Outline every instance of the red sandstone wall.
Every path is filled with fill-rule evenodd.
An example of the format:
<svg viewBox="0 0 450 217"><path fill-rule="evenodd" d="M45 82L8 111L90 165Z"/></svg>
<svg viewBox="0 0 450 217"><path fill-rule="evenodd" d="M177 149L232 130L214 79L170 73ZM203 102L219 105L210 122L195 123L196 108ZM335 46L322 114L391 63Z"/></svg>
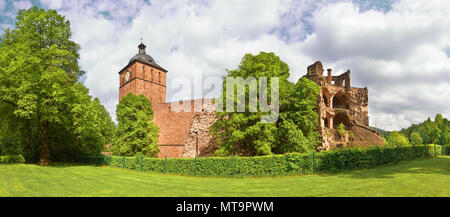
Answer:
<svg viewBox="0 0 450 217"><path fill-rule="evenodd" d="M158 147L160 148L160 152L158 155L159 158L163 158L167 156L167 158L180 158L183 156L184 150L184 145L172 146L163 146L165 145Z"/></svg>
<svg viewBox="0 0 450 217"><path fill-rule="evenodd" d="M160 130L159 135L159 142L161 153L160 151L159 157L164 157L167 153L167 157L183 157L185 151L185 147L188 137L192 140L192 133L191 131L195 116L204 116L203 112L194 112L194 106L196 102L201 103L203 99L183 101L185 103L190 101L191 111L185 111L177 112L171 109L171 103L157 104L153 106L154 114L154 118L153 120ZM203 138L205 129L197 129L200 133L200 151L205 154L210 152L203 148L204 144L208 143L209 140ZM209 122L213 123L213 121L209 121Z"/></svg>

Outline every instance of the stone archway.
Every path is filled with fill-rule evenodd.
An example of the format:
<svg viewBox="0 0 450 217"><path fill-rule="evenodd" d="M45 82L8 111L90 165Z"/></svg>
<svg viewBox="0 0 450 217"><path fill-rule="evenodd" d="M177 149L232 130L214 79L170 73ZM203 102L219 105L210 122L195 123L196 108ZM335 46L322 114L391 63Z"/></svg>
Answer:
<svg viewBox="0 0 450 217"><path fill-rule="evenodd" d="M333 121L333 128L336 129L337 129L337 127L341 122L347 128L351 127L350 126L350 119L347 113L342 112L335 114Z"/></svg>
<svg viewBox="0 0 450 217"><path fill-rule="evenodd" d="M343 92L339 92L333 97L332 106L334 108L339 108L348 109L348 99L347 95Z"/></svg>

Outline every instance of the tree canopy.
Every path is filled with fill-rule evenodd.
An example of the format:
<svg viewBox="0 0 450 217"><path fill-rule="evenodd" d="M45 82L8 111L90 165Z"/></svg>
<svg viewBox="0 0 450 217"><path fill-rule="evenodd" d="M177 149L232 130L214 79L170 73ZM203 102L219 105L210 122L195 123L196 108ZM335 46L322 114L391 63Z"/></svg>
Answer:
<svg viewBox="0 0 450 217"><path fill-rule="evenodd" d="M80 68L78 63L80 46L71 40L70 22L53 10L46 10L33 7L27 10L19 10L14 30L6 30L0 41L0 110L4 111L0 115L6 125L0 134L5 141L15 137L14 146L21 147L28 161L36 160L36 154L39 154L40 165L46 165L50 159L60 160L82 154L98 154L105 143L110 140L106 129L114 126L107 112L97 99L92 100L88 94L89 90L78 80L84 73ZM8 132L15 132L13 137L8 136Z"/></svg>
<svg viewBox="0 0 450 217"><path fill-rule="evenodd" d="M268 87L267 92L267 99L271 99L271 79L278 78L279 82L279 117L277 121L273 123L265 123L261 121L261 116L265 115L269 112L264 112L259 109L255 112L250 112L252 108L249 102L249 89L252 84L245 87L245 92L236 94L233 98L227 97L226 90L226 80L224 76L222 96L216 102L231 100L235 103L239 101L238 94L245 94L245 111L241 112L235 111L225 111L217 113L218 119L211 128L211 133L219 144L219 149L214 153L218 156L239 155L266 155L274 153L299 152L305 152L314 151L319 141L319 135L317 131L318 115L316 111L317 107L317 98L321 88L313 82L307 79L301 79L295 84L288 81L289 73L289 66L273 53L268 53L262 52L258 55L246 54L243 58L238 68L234 70L227 70L227 77L240 78L246 80L251 77L257 80L262 77L267 78ZM257 103L262 100L257 93ZM257 81L254 85L258 85ZM259 94L259 86L257 88Z"/></svg>
<svg viewBox="0 0 450 217"><path fill-rule="evenodd" d="M397 146L406 146L410 145L408 139L402 134L396 131L394 131L390 133L388 137L387 142L388 145Z"/></svg>
<svg viewBox="0 0 450 217"><path fill-rule="evenodd" d="M141 95L137 96L131 93L129 93L122 98L117 106L117 110L116 111L118 124L113 143L111 148L114 154L117 154L127 156L133 156L138 155L142 156L155 157L159 153L158 140L158 136L159 128L152 122L153 116L153 111L151 103L145 96Z"/></svg>
<svg viewBox="0 0 450 217"><path fill-rule="evenodd" d="M445 145L450 143L450 134L449 136L450 123L447 118L444 118L442 114L436 114L433 122L430 117L422 123L418 124L414 124L407 128L400 131L404 135L412 140L412 134L415 132L419 133L419 134L422 139L424 144L431 144L433 143L441 145Z"/></svg>
<svg viewBox="0 0 450 217"><path fill-rule="evenodd" d="M410 136L410 140L411 144L415 145L419 145L423 144L423 140L419 133L417 132L412 132Z"/></svg>

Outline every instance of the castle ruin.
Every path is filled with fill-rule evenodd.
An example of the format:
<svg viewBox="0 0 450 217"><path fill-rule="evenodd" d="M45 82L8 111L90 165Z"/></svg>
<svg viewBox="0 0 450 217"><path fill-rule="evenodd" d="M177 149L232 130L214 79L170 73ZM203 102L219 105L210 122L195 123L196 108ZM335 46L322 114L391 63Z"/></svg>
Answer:
<svg viewBox="0 0 450 217"><path fill-rule="evenodd" d="M327 69L327 76L323 75L324 71L322 63L318 61L307 67L307 73L304 77L314 82L320 86L321 90L318 99L319 131L322 136L322 145L321 150L328 150L336 148L351 147L366 147L376 145L383 145L383 140L379 133L369 127L368 104L368 88L356 88L351 86L351 75L349 70L342 74L337 76L332 76L332 69ZM335 129L342 123L347 132L341 136Z"/></svg>

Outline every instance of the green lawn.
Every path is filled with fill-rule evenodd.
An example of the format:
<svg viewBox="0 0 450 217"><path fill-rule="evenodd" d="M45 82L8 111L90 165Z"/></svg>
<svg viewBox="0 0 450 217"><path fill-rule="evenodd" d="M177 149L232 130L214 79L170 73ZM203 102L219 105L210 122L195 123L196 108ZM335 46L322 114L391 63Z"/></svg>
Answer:
<svg viewBox="0 0 450 217"><path fill-rule="evenodd" d="M363 170L334 174L254 178L238 178L190 177L149 173L121 169L119 168L90 166L86 165L60 164L44 167L27 164L0 165L0 196L165 196L173 197L182 196L303 196L439 196L450 197L450 156L442 156L436 159L425 159L415 160L368 170Z"/></svg>

